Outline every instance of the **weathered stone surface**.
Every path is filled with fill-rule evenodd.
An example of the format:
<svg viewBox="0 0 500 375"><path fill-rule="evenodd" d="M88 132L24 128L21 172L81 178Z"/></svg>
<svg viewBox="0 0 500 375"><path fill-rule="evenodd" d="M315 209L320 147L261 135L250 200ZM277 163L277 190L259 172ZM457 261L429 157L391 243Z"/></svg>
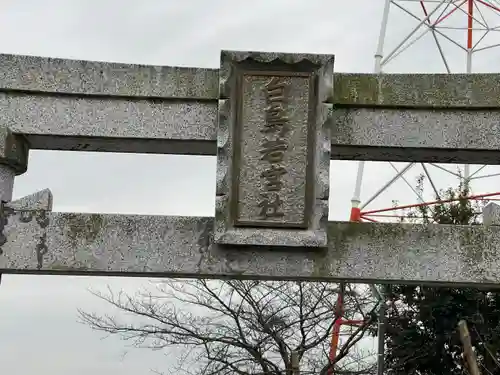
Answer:
<svg viewBox="0 0 500 375"><path fill-rule="evenodd" d="M220 70L148 66L13 55L0 55L0 117L16 133L27 134L31 149L44 149L215 155L217 148L217 100L221 99L219 113L222 119L226 115L222 104L227 98L229 68L222 66ZM495 120L500 108L500 74L453 75L405 74L347 74L323 75L321 96L329 103L335 103L335 121L328 125L332 128L332 158L373 160L498 163L498 131ZM258 58L272 65L279 56L288 63L317 58L313 55L266 53L237 52L233 54L237 61ZM408 109L391 110L379 107L420 107L420 111ZM456 108L452 111L422 109L443 107ZM148 96L155 100L141 100L136 98ZM465 110L464 107L472 107L478 111Z"/></svg>
<svg viewBox="0 0 500 375"><path fill-rule="evenodd" d="M0 93L0 115L4 122L10 125L13 132L25 134L31 149L78 150L95 151L215 155L217 148L217 102L177 102L141 100L66 97L4 93ZM331 128L332 159L414 161L499 164L500 130L496 120L500 110L423 110L372 108L335 108L332 120L324 126ZM223 125L223 119L231 114L224 108L225 98L219 102L219 126ZM325 117L329 115L329 106L324 104ZM218 142L223 145L230 140L223 137ZM327 141L324 137L321 143L325 147Z"/></svg>
<svg viewBox="0 0 500 375"><path fill-rule="evenodd" d="M128 64L64 59L31 56L0 54L0 91L7 90L39 91L46 92L72 94L170 98L215 99L218 94L218 71L214 69L190 68Z"/></svg>
<svg viewBox="0 0 500 375"><path fill-rule="evenodd" d="M130 96L167 98L212 99L218 99L219 70L215 69L172 67L76 60L45 57L0 54L0 90L21 90L90 95ZM500 107L500 74L381 74L383 75L337 73L334 78L335 91L327 101L340 105L371 105L437 107ZM279 53L268 53L269 61L274 60ZM301 58L309 58L313 55L295 54ZM247 52L240 52L240 57L245 58L250 54Z"/></svg>
<svg viewBox="0 0 500 375"><path fill-rule="evenodd" d="M493 202L489 202L483 209L483 224L486 225L500 225L500 205L497 204Z"/></svg>
<svg viewBox="0 0 500 375"><path fill-rule="evenodd" d="M473 164L500 164L500 127L498 121L500 110L473 110L457 109L453 110L435 109L430 110L414 109L358 108L339 108L334 111L331 128L332 150L332 158L348 159L408 161L461 162Z"/></svg>
<svg viewBox="0 0 500 375"><path fill-rule="evenodd" d="M13 201L6 204L6 207L18 211L28 211L41 210L50 211L52 210L53 198L52 192L48 189L44 189L34 193L17 199Z"/></svg>
<svg viewBox="0 0 500 375"><path fill-rule="evenodd" d="M382 74L378 75L372 74L336 74L334 78L334 96L333 101L336 105L359 106L380 106L454 108L500 108L500 74Z"/></svg>
<svg viewBox="0 0 500 375"><path fill-rule="evenodd" d="M271 251L262 248L218 245L213 242L213 218L80 214L33 211L31 217L17 213L9 217L4 231L7 241L1 248L0 273L35 273L64 275L71 274L213 278L221 277L279 279L409 282L429 284L438 283L487 284L500 283L500 227L473 226L377 224L330 222L328 249L311 251L306 248L276 248Z"/></svg>
<svg viewBox="0 0 500 375"><path fill-rule="evenodd" d="M211 154L215 153L215 127L217 108L216 103L192 102L178 102L143 100L123 98L108 99L91 97L55 96L24 94L0 93L0 118L11 127L12 132L25 134L32 149L71 150L129 152ZM179 142L185 143L180 147Z"/></svg>
<svg viewBox="0 0 500 375"><path fill-rule="evenodd" d="M221 97L219 101L217 194L216 211L216 242L232 244L260 244L260 232L268 231L273 233L273 242L263 243L272 247L286 242L294 246L326 246L325 218L327 214L329 161L328 118L331 113L331 105L324 102L329 98L333 71L333 56L276 54L230 51L223 51L221 59Z"/></svg>
<svg viewBox="0 0 500 375"><path fill-rule="evenodd" d="M428 283L498 284L500 280L500 229L496 204L485 208L485 226L469 226L327 223L330 146L332 158L500 164L499 90L500 75L333 75L332 56L243 52L223 52L221 70L144 66L7 55L0 55L0 117L3 121L0 148L0 200L10 202L14 175L25 172L28 146L34 149L105 151L218 155L216 219L208 218L51 213L52 195L46 190L17 201L2 204L0 230L0 272L181 277L218 277ZM258 125L266 126L266 111L277 112L260 91L268 80L274 81L273 91L287 85L292 128L283 181L284 217L259 223L259 192L268 182L259 180L265 170L260 163L263 137ZM312 89L313 82L301 74L316 75L319 87Z"/></svg>
<svg viewBox="0 0 500 375"><path fill-rule="evenodd" d="M23 174L27 169L29 151L28 144L25 138L19 135L13 134L10 129L6 127L4 122L4 126L0 126L0 202L7 202L11 200L13 191L15 175ZM5 118L0 117L5 122Z"/></svg>
<svg viewBox="0 0 500 375"><path fill-rule="evenodd" d="M178 102L120 99L84 98L0 93L0 116L15 133L25 134L31 149L77 150L98 151L215 155L217 148L216 140L217 102ZM500 110L422 110L375 108L335 108L332 120L324 126L331 128L332 159L455 162L499 164L500 128L495 120ZM219 127L223 125L223 119L231 114L224 108L225 99L221 99L219 105ZM323 104L324 116L328 117L330 110L329 105ZM223 137L219 141L222 146L230 140ZM326 146L324 137L320 144Z"/></svg>
<svg viewBox="0 0 500 375"><path fill-rule="evenodd" d="M8 128L4 126L0 126L0 164L8 167L14 171L18 175L26 172L27 168L29 149L27 142L23 137L16 135ZM9 118L1 116L2 111L0 108L0 117L4 123L4 124L9 123Z"/></svg>
<svg viewBox="0 0 500 375"><path fill-rule="evenodd" d="M11 201L13 192L15 176L16 174L14 169L4 164L0 165L0 201L6 202Z"/></svg>

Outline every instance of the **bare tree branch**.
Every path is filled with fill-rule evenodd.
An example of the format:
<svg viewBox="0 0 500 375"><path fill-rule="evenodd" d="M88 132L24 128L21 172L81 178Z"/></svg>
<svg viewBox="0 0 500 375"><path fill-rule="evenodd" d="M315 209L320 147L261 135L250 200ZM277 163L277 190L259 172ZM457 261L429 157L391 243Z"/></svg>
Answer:
<svg viewBox="0 0 500 375"><path fill-rule="evenodd" d="M170 279L156 287L156 292L148 291L139 292L132 296L114 292L108 288L108 294L92 293L111 304L117 312L117 316L101 315L79 310L81 320L92 328L106 333L118 335L138 347L183 349L182 363L177 366L187 374L198 375L232 374L247 375L292 375L291 352L298 351L301 375L324 374L334 365L336 373L361 375L373 372L374 361L369 362L363 355L354 355L356 344L362 339L373 321L374 301L360 293L352 293L345 301L346 311L354 317L368 317L345 342L334 361L328 361L328 351L335 318L334 311L338 289L335 284L318 283L232 280L180 280ZM350 357L345 366L339 366L339 360Z"/></svg>

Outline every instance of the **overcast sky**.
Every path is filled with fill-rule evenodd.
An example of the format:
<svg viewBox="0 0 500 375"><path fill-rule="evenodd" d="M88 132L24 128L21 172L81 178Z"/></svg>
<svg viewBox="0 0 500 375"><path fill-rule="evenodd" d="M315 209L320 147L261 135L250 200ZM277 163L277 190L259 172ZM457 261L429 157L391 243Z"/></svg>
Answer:
<svg viewBox="0 0 500 375"><path fill-rule="evenodd" d="M341 1L337 0L187 0L2 0L0 6L0 53L8 53L148 64L211 67L218 67L220 50L225 49L320 53L335 53L335 71L354 72L371 72L384 0ZM112 337L102 340L103 335L76 323L76 308L92 311L110 311L89 294L87 288L99 289L108 285L130 291L149 281L136 279L72 278L66 277L4 276L0 291L0 370L2 374L79 375L126 375L149 374L150 369L165 369L166 363L163 353L144 350L128 350L124 343ZM29 172L16 180L14 196L20 197L44 188L50 188L54 195L54 211L214 216L215 157L206 157L40 152L30 152ZM356 170L356 162L332 162L330 218L347 220ZM432 38L430 33L386 70L397 72L443 72L443 67ZM388 164L368 163L362 198L367 199L395 172ZM404 32L417 25L401 12L394 12L390 19L387 48L396 46ZM370 207L390 206L393 198L409 204L416 199L402 180ZM498 53L491 52L474 60L475 71L493 71L498 68ZM465 70L465 55L449 43L444 48L454 71ZM440 187L453 186L454 180L434 168L433 173ZM476 187L477 192L492 191L499 181L490 180ZM412 185L421 169L415 168L408 178ZM452 21L464 26L466 20L461 16ZM464 42L464 34L449 34ZM483 172L493 173L491 167Z"/></svg>

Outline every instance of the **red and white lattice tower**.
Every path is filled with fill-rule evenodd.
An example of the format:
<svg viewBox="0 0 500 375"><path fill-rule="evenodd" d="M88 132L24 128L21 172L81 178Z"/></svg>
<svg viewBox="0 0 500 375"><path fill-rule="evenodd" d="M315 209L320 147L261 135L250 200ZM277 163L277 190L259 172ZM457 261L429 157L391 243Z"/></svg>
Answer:
<svg viewBox="0 0 500 375"><path fill-rule="evenodd" d="M500 46L500 0L379 0L383 6L382 21L375 57L375 73L393 72L434 73L453 73L500 72ZM491 178L496 177L496 186L500 184L500 169L495 166L478 166L464 165L460 167L434 164L410 163L398 169L394 163L377 163L393 169L395 174L389 177L389 181L365 198L363 184L366 162L362 161L358 164L350 218L353 221L385 221L400 220L405 217L401 209L424 205L430 205L440 202L435 200L442 188L454 187L442 175L443 171L467 183L476 194L469 199L483 199L494 200L500 197L500 192L487 192L492 183ZM405 196L403 205L398 204L388 207L387 200L375 207L377 198L399 181L405 183L410 194ZM418 169L425 178L433 198L425 197L414 189L415 182L408 181L405 177L411 168L413 173ZM406 196L415 197L411 202ZM484 182L488 178L491 182Z"/></svg>
<svg viewBox="0 0 500 375"><path fill-rule="evenodd" d="M500 44L500 0L371 0L380 2L382 13L382 19L375 57L374 73L476 73L491 72L500 73ZM439 197L441 189L458 186L458 182L466 183L475 194L468 198L475 200L500 200L500 168L495 166L477 166L465 165L453 168L448 165L417 163L408 163L399 168L396 163L366 162L362 161L357 163L357 172L351 205L350 220L370 222L404 220L404 209L443 202ZM342 333L341 326L354 326L362 323L362 321L344 319L343 301L344 295L342 287L337 302L336 320L332 334L330 349L330 359L335 358L340 337ZM426 190L430 192L431 196L423 196L422 191L415 190L415 183L407 178L410 171L426 177ZM387 193L390 200L397 192L404 203L388 206ZM383 361L383 341L378 348L379 360ZM374 286L371 291L379 300L383 298ZM386 175L389 180L385 183L380 183L380 175ZM377 177L370 179L363 179L368 172ZM382 173L383 168L393 174ZM407 193L400 194L405 188Z"/></svg>

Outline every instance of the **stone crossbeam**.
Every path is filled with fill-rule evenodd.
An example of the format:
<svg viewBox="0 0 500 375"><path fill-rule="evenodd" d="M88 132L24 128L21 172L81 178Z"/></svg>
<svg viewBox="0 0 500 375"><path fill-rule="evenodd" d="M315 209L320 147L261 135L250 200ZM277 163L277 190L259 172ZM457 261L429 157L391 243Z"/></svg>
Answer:
<svg viewBox="0 0 500 375"><path fill-rule="evenodd" d="M334 73L334 55L222 51L220 69L205 69L146 66L7 55L0 55L0 206L0 273L68 274L164 277L284 279L441 284L494 284L500 282L500 246L499 207L491 204L484 209L484 226L415 225L371 223L328 222L331 159L453 162L500 164L500 129L496 119L500 111L500 75L383 75ZM217 155L215 218L52 213L52 195L47 189L12 202L13 179L28 169L28 154L33 149L205 155Z"/></svg>
<svg viewBox="0 0 500 375"><path fill-rule="evenodd" d="M0 55L0 115L13 133L24 135L32 149L208 155L216 155L217 124L219 92L219 69L213 69L149 66L12 55ZM499 130L495 123L500 107L500 74L461 75L361 74L348 74L336 73L334 77L332 97L327 100L335 106L329 124L331 131L331 159L453 162L499 164Z"/></svg>
<svg viewBox="0 0 500 375"><path fill-rule="evenodd" d="M0 115L8 125L12 132L25 135L32 149L181 154L215 155L218 83L218 70L174 67L147 66L12 55L0 55Z"/></svg>
<svg viewBox="0 0 500 375"><path fill-rule="evenodd" d="M198 278L233 278L336 280L367 282L393 282L402 281L416 283L444 284L452 282L467 284L491 284L500 282L500 227L435 225L369 224L341 222L329 222L328 227L329 238L328 248L321 251L295 247L266 249L253 247L221 246L213 242L213 218L201 217L181 217L55 213L39 211L11 213L4 231L7 241L1 246L0 273L71 275L101 275Z"/></svg>
<svg viewBox="0 0 500 375"><path fill-rule="evenodd" d="M7 121L13 133L23 134L28 141L31 149L54 150L176 154L215 155L216 149L215 139L217 111L217 101L208 102L138 99L133 98L62 95L52 95L12 92L0 93L0 117Z"/></svg>

